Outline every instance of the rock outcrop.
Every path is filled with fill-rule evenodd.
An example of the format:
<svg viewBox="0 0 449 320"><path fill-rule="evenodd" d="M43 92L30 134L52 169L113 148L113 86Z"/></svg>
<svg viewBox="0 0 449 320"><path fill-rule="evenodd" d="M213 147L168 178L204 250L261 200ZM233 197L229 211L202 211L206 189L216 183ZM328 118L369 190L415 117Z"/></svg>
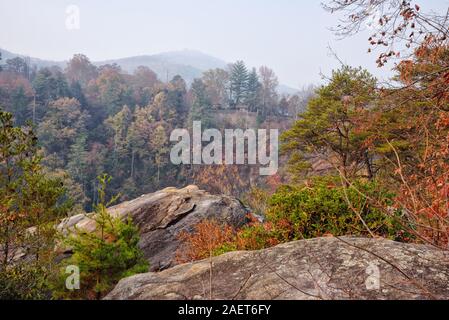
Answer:
<svg viewBox="0 0 449 320"><path fill-rule="evenodd" d="M284 244L266 250L247 252L232 252L212 259L212 268L209 260L180 265L161 272L141 274L122 279L106 299L287 299L449 299L449 254L429 246L398 243L384 239L336 238L329 237L298 241ZM208 280L212 269L212 281Z"/></svg>
<svg viewBox="0 0 449 320"><path fill-rule="evenodd" d="M119 204L108 209L109 213L113 216L122 218L130 216L139 229L141 239L139 244L149 262L151 271L167 269L175 264L175 255L180 243L178 237L180 232L193 230L194 226L203 220L212 218L220 222L226 223L235 227L240 227L248 222L248 211L238 199L221 195L212 195L194 186L189 186L183 189L169 188L150 194L144 195L136 199ZM95 227L95 222L87 216L82 214L71 217L63 222L59 227L68 231L75 226L86 231L92 231Z"/></svg>

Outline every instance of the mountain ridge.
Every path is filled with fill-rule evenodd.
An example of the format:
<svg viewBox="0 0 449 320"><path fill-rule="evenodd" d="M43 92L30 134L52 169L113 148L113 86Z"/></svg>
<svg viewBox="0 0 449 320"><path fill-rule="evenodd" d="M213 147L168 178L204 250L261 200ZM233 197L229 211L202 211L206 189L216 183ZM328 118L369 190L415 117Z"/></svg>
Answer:
<svg viewBox="0 0 449 320"><path fill-rule="evenodd" d="M178 74L182 76L189 85L196 78L201 77L204 71L217 68L225 68L228 64L226 61L197 50L185 49L184 50L170 51L153 54L141 55L96 61L91 62L97 66L116 63L126 72L131 73L139 66L146 66L153 70L158 76L161 81L166 81ZM67 60L62 61L48 60L11 52L0 47L3 62L14 57L21 57L29 60L31 65L35 65L39 68L54 66L63 68L67 65ZM277 87L280 94L294 94L300 90L281 84Z"/></svg>

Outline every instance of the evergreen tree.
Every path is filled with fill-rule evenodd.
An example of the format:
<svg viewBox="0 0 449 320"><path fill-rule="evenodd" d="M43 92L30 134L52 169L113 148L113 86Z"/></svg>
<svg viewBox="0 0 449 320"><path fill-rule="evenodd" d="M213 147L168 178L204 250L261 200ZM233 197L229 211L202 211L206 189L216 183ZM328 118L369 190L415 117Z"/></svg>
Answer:
<svg viewBox="0 0 449 320"><path fill-rule="evenodd" d="M156 127L152 136L151 144L154 155L154 163L156 164L157 172L157 182L159 185L160 179L160 173L161 169L166 162L166 160L169 151L167 134L165 130L163 125L160 124Z"/></svg>
<svg viewBox="0 0 449 320"><path fill-rule="evenodd" d="M56 227L61 218L66 216L71 202L64 200L66 191L60 179L48 178L42 170L41 159L38 155L37 142L36 136L30 128L14 127L11 114L0 110L0 246L1 250L0 273L0 299L11 299L44 298L48 290L47 275L52 272L55 248ZM20 252L27 252L27 261L15 261L14 257Z"/></svg>
<svg viewBox="0 0 449 320"><path fill-rule="evenodd" d="M48 105L50 101L55 100L62 97L70 97L70 92L69 87L67 83L63 74L58 70L53 70L49 68L44 68L39 71L33 81L33 86L35 91L36 97L36 102L39 106L43 107ZM40 110L43 112L46 110Z"/></svg>
<svg viewBox="0 0 449 320"><path fill-rule="evenodd" d="M87 200L86 195L87 188L89 181L89 168L88 163L87 140L87 134L79 134L74 144L70 148L70 153L68 157L68 162L66 168L72 179L81 185L80 195L77 195L77 203L84 207L85 203L83 202Z"/></svg>
<svg viewBox="0 0 449 320"><path fill-rule="evenodd" d="M257 111L258 107L260 103L260 94L261 84L255 68L253 68L248 77L248 79L246 87L245 104L247 105L248 111L253 112Z"/></svg>
<svg viewBox="0 0 449 320"><path fill-rule="evenodd" d="M28 97L23 86L20 86L14 90L11 94L11 108L14 112L15 124L19 126L25 125L26 121L32 119L32 115L30 111L31 111L29 107L30 101L30 97Z"/></svg>
<svg viewBox="0 0 449 320"><path fill-rule="evenodd" d="M188 123L190 127L194 121L202 121L202 128L208 128L212 125L211 108L211 104L208 96L206 92L206 87L203 82L203 81L199 79L195 79L192 84L190 93L191 97L191 106Z"/></svg>
<svg viewBox="0 0 449 320"><path fill-rule="evenodd" d="M87 106L87 101L80 83L77 81L75 81L71 83L70 87L71 97L72 97L79 101L80 105L84 108L88 107Z"/></svg>
<svg viewBox="0 0 449 320"><path fill-rule="evenodd" d="M230 78L231 102L232 106L234 108L240 104L245 97L247 88L248 78L249 78L248 71L243 61L238 61L232 65L231 73Z"/></svg>
<svg viewBox="0 0 449 320"><path fill-rule="evenodd" d="M137 107L134 113L134 119L128 131L127 141L130 149L131 149L130 174L131 178L139 179L140 178L145 179L150 174L151 164L149 160L150 158L150 153L151 149L150 142L152 135L152 129L155 121L151 112L151 107L143 107L141 108Z"/></svg>
<svg viewBox="0 0 449 320"><path fill-rule="evenodd" d="M70 147L76 140L79 135L86 132L86 122L88 118L88 114L84 111L82 111L79 102L73 98L61 98L48 104L48 110L46 115L40 123L37 129L38 135L48 155L55 154L63 161L64 165L70 152Z"/></svg>
<svg viewBox="0 0 449 320"><path fill-rule="evenodd" d="M106 65L101 67L99 74L94 83L91 84L93 92L96 92L96 102L100 104L103 108L104 113L103 116L113 116L125 105L132 105L134 104L132 100L130 86L126 83L125 77L121 71L120 67L114 64L115 65Z"/></svg>
<svg viewBox="0 0 449 320"><path fill-rule="evenodd" d="M283 116L285 116L289 114L289 103L286 97L284 95L279 102L279 113Z"/></svg>
<svg viewBox="0 0 449 320"><path fill-rule="evenodd" d="M8 59L6 61L6 65L5 67L6 71L13 72L22 76L26 78L28 78L28 77L30 70L29 66L27 62L24 58L18 57L14 57L16 58Z"/></svg>
<svg viewBox="0 0 449 320"><path fill-rule="evenodd" d="M148 271L148 265L138 245L139 239L138 230L133 224L130 218L124 221L109 215L107 208L117 200L118 196L114 196L108 201L106 197L106 187L112 178L104 174L99 179L100 186L98 190L99 203L94 206L95 215L91 216L96 225L94 232L87 232L80 229L75 230L66 240L66 244L73 249L73 254L68 260L64 262L61 271L61 275L55 295L58 298L70 298L101 299L121 278ZM80 269L80 290L69 291L64 287L66 275L64 267L68 265L77 265Z"/></svg>
<svg viewBox="0 0 449 320"><path fill-rule="evenodd" d="M366 117L363 117L364 112L370 108L376 96L375 91L376 79L364 69L345 66L340 70L334 71L329 83L316 91L317 95L309 101L306 111L300 115L300 119L291 128L282 134L281 138L284 142L282 150L290 155L290 168L296 175L310 166L310 162L319 159L325 159L347 179L359 176L373 177L372 158L364 140L368 134L364 129L366 125Z"/></svg>
<svg viewBox="0 0 449 320"><path fill-rule="evenodd" d="M164 102L168 111L163 119L165 121L169 123L173 128L180 127L185 125L186 118L188 114L188 107L186 101L187 86L185 80L181 76L177 75L169 82L168 87L166 93L166 99Z"/></svg>

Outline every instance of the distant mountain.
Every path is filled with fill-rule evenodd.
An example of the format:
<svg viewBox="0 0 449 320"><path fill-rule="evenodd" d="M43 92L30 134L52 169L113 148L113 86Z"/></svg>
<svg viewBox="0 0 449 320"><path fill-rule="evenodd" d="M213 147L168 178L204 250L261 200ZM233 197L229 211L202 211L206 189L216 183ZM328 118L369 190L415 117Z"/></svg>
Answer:
<svg viewBox="0 0 449 320"><path fill-rule="evenodd" d="M292 95L298 93L300 90L290 87L286 85L280 84L277 89L278 92L282 95Z"/></svg>
<svg viewBox="0 0 449 320"><path fill-rule="evenodd" d="M0 49L0 51L2 59L1 63L4 64L6 60L11 59L16 57L20 57L25 59L29 59L30 63L30 65L34 65L40 68L55 66L57 66L63 68L65 67L66 63L65 61L57 61L45 60L37 58L32 57L25 55L13 53L4 49Z"/></svg>
<svg viewBox="0 0 449 320"><path fill-rule="evenodd" d="M178 74L180 75L189 83L202 75L203 71L214 68L222 68L226 66L226 62L217 58L205 54L198 51L187 50L162 53L153 55L147 55L131 57L95 62L93 63L96 65L109 64L115 63L121 66L123 70L131 73L139 66L146 66L156 72L161 80L165 81Z"/></svg>
<svg viewBox="0 0 449 320"><path fill-rule="evenodd" d="M221 68L225 68L228 63L220 59L195 50L182 50L150 55L146 55L107 60L103 61L94 61L93 64L98 66L106 64L111 64L116 63L125 71L131 73L139 66L146 66L153 70L163 82L175 76L179 74L185 79L187 83L191 83L196 78L201 77L202 73L208 69ZM52 61L35 58L13 53L0 48L2 55L2 63L9 59L19 56L30 60L31 65L35 65L39 68L45 67L56 66L63 68L67 65L67 61ZM279 94L294 94L299 90L280 84L278 88Z"/></svg>

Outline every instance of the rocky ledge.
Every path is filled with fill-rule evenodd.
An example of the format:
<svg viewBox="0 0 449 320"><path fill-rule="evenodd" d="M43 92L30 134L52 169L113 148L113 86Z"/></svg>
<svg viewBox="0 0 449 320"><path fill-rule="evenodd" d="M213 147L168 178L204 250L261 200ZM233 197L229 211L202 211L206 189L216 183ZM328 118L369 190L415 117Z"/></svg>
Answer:
<svg viewBox="0 0 449 320"><path fill-rule="evenodd" d="M449 253L428 246L399 243L383 239L343 238L329 237L298 241L284 244L266 250L247 252L232 252L215 258L176 266L162 272L141 274L122 279L106 299L300 299L449 299ZM158 226L166 226L167 222L158 222ZM143 242L150 245L149 238Z"/></svg>
<svg viewBox="0 0 449 320"><path fill-rule="evenodd" d="M145 257L149 262L151 271L159 271L170 267L176 264L175 258L176 252L180 245L179 233L183 231L191 232L196 224L203 220L212 218L219 222L226 223L235 227L240 227L248 222L248 211L240 201L235 198L222 195L213 195L199 189L195 186L189 186L182 189L168 188L149 194L143 195L138 198L109 208L108 211L112 216L124 218L130 216L139 229L140 237L140 246L144 253ZM88 231L93 231L96 223L86 215L80 214L63 221L59 228L65 230L69 230L75 227Z"/></svg>

